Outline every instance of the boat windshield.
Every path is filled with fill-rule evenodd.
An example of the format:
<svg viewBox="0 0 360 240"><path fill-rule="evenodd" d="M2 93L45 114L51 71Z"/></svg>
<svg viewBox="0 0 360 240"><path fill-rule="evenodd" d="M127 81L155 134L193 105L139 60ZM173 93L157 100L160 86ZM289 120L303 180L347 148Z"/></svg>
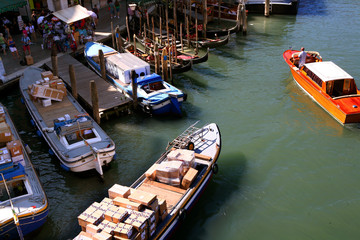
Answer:
<svg viewBox="0 0 360 240"><path fill-rule="evenodd" d="M145 92L149 94L150 93L164 89L166 89L163 83L161 82L163 81L157 81L159 82L154 82L146 84L141 87Z"/></svg>
<svg viewBox="0 0 360 240"><path fill-rule="evenodd" d="M9 191L11 198L15 198L20 196L28 194L28 192L25 185L24 180L14 180L12 181L6 181L7 187ZM6 201L10 199L5 186L3 181L0 185L0 202Z"/></svg>

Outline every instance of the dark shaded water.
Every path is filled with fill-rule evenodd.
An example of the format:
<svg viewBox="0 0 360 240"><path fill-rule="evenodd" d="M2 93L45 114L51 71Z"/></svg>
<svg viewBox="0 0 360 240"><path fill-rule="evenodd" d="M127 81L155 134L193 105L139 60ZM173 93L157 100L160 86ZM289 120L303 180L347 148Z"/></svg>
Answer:
<svg viewBox="0 0 360 240"><path fill-rule="evenodd" d="M51 208L48 220L40 233L33 239L66 239L74 237L80 230L76 217L94 201L99 201L107 195L107 189L115 183L130 185L159 157L168 142L195 121L200 120L200 124L215 122L219 125L223 139L223 146L219 161L220 171L213 179L184 224L176 232L174 239L358 239L360 232L358 225L360 214L360 191L358 187L360 164L357 148L360 142L360 129L342 127L306 95L293 81L288 68L282 58L282 52L290 47L297 49L304 45L307 50L318 50L325 60L331 60L357 79L360 75L359 61L360 37L360 2L348 0L301 0L298 16L287 16L273 15L269 18L253 15L249 16L248 36L232 35L229 44L221 48L212 50L208 62L195 66L193 71L175 77L175 85L188 93L188 101L183 105L184 114L183 118L161 117L149 117L140 113L126 116L103 123L102 126L117 144L117 158L105 173L105 181L101 182L97 176L83 176L63 171L56 159L49 157L47 144L38 137L29 123L29 117L20 101L20 96L17 89L2 97L0 101L8 107L23 138L33 150L32 159L40 171L40 177L48 196Z"/></svg>

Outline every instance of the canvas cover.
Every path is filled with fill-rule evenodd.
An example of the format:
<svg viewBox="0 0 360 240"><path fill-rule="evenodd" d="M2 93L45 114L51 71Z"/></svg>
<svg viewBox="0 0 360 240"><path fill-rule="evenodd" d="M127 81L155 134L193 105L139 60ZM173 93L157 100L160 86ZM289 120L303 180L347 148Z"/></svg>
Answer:
<svg viewBox="0 0 360 240"><path fill-rule="evenodd" d="M85 18L90 17L90 15L87 10L87 9L83 7L80 5L76 5L72 7L71 7L61 10L55 12L52 14L64 22L68 24L72 23Z"/></svg>
<svg viewBox="0 0 360 240"><path fill-rule="evenodd" d="M324 62L320 62L308 63L304 65L313 73L318 76L321 80L325 82L329 81L345 79L352 79L354 78L334 63L330 61L326 61Z"/></svg>

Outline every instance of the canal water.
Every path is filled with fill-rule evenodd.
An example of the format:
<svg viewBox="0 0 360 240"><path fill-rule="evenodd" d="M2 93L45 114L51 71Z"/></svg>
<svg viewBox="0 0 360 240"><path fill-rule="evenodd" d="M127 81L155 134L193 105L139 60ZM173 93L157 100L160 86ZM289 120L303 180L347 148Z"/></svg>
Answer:
<svg viewBox="0 0 360 240"><path fill-rule="evenodd" d="M50 211L48 219L41 231L32 239L71 239L80 232L76 217L94 201L101 201L107 194L107 190L115 183L130 186L163 152L167 143L196 121L200 120L200 125L215 121L221 130L223 147L218 162L220 171L213 179L193 210L187 214L187 220L176 233L173 239L358 239L360 235L358 224L360 217L360 155L357 151L360 144L360 129L343 127L314 102L294 83L289 70L281 55L287 48L299 49L303 46L308 50L319 51L324 60L332 60L355 78L360 87L359 51L360 47L360 3L352 0L301 0L298 16L273 15L268 18L258 15L249 15L248 35L232 35L228 45L211 51L208 62L194 66L193 71L174 77L175 85L188 93L188 100L183 106L184 116L180 118L170 117L152 117L139 113L111 119L101 125L117 144L117 158L105 172L104 183L95 175L80 175L67 172L60 167L58 161L49 155L47 145L29 124L29 116L24 105L21 104L19 91L15 89L6 96L1 97L1 101L9 108L23 139L33 150L32 159L39 172L50 203Z"/></svg>

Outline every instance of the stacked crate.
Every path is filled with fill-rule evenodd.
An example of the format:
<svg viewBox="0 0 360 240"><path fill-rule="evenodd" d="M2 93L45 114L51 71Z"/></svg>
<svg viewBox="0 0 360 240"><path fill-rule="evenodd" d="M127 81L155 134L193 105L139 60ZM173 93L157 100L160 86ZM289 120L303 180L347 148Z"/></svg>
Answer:
<svg viewBox="0 0 360 240"><path fill-rule="evenodd" d="M163 219L163 215L167 215L166 201L158 199L156 195L143 191L115 184L108 190L109 198L105 198L99 203L95 202L82 213L78 217L79 224L83 230L75 239L79 240L87 238L90 239L102 240L119 239L148 240L155 233L157 224Z"/></svg>
<svg viewBox="0 0 360 240"><path fill-rule="evenodd" d="M56 76L53 76L52 72L48 71L44 72L42 72L41 75L42 79L37 80L36 83L32 84L28 86L29 94L32 100L35 101L41 102L44 107L50 106L53 103L50 101L62 101L63 97L67 94L66 88L64 82Z"/></svg>

